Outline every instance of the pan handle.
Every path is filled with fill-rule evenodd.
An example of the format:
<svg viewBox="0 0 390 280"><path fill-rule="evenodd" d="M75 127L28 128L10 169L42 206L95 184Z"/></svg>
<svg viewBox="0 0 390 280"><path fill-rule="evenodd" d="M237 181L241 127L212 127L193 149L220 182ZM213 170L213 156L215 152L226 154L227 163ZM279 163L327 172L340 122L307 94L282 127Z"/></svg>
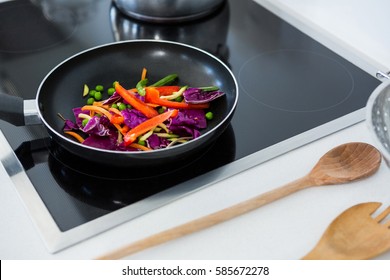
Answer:
<svg viewBox="0 0 390 280"><path fill-rule="evenodd" d="M0 119L10 123L16 126L20 126L36 124L41 123L40 119L38 115L37 110L35 107L35 100L24 100L20 97L2 93L0 91Z"/></svg>

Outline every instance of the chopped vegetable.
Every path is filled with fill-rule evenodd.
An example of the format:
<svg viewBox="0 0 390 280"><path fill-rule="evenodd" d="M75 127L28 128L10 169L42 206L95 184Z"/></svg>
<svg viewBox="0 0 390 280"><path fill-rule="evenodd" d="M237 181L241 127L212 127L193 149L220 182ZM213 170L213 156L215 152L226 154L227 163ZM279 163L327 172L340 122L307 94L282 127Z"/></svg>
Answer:
<svg viewBox="0 0 390 280"><path fill-rule="evenodd" d="M143 122L137 126L133 128L128 132L126 134L124 138L124 142L125 146L126 146L132 143L140 136L154 128L161 123L162 123L167 120L171 117L177 115L177 110L171 110L156 116Z"/></svg>
<svg viewBox="0 0 390 280"><path fill-rule="evenodd" d="M133 143L129 145L132 147L140 150L147 151L149 151L153 149L146 147L146 146L135 143Z"/></svg>
<svg viewBox="0 0 390 280"><path fill-rule="evenodd" d="M133 107L143 113L146 117L150 118L158 115L158 113L155 109L143 102L139 99L135 97L132 93L128 91L124 88L117 82L115 85L116 92Z"/></svg>
<svg viewBox="0 0 390 280"><path fill-rule="evenodd" d="M115 88L111 87L107 89L107 94L110 96L114 94L115 90Z"/></svg>
<svg viewBox="0 0 390 280"><path fill-rule="evenodd" d="M208 120L212 120L213 118L214 117L212 112L207 112L205 115L206 119Z"/></svg>
<svg viewBox="0 0 390 280"><path fill-rule="evenodd" d="M94 96L94 99L98 101L102 99L102 95L101 92L97 91Z"/></svg>
<svg viewBox="0 0 390 280"><path fill-rule="evenodd" d="M83 91L83 97L87 96L89 92L89 88L87 84L84 84Z"/></svg>
<svg viewBox="0 0 390 280"><path fill-rule="evenodd" d="M148 78L147 80L146 78L141 80L137 83L136 88L139 95L144 96L145 94L145 88L148 82Z"/></svg>
<svg viewBox="0 0 390 280"><path fill-rule="evenodd" d="M105 88L101 85L96 85L95 90L98 92L102 92L104 89Z"/></svg>
<svg viewBox="0 0 390 280"><path fill-rule="evenodd" d="M144 68L142 70L141 76L141 80L147 79L146 78L147 70L148 69Z"/></svg>
<svg viewBox="0 0 390 280"><path fill-rule="evenodd" d="M178 75L176 74L171 74L163 78L150 86L154 87L157 87L164 86L171 83L178 78Z"/></svg>
<svg viewBox="0 0 390 280"><path fill-rule="evenodd" d="M224 95L223 91L215 90L214 91L215 87L209 88L189 88L184 91L183 96L186 102L190 104L201 104L210 102Z"/></svg>
<svg viewBox="0 0 390 280"><path fill-rule="evenodd" d="M156 87L160 94L160 96L164 96L171 95L175 92L179 91L181 87L179 86L158 86L160 87Z"/></svg>
<svg viewBox="0 0 390 280"><path fill-rule="evenodd" d="M202 131L208 126L207 121L214 117L212 111L205 111L210 105L210 101L224 94L215 86L192 88L171 84L178 80L178 74L169 75L149 86L146 68L142 68L141 78L134 88L125 89L119 82L115 82L104 90L105 86L100 83L90 90L86 83L83 92L87 104L73 109L74 121L66 119L59 115L64 121L63 131L84 145L102 149L121 151L147 151L166 148L188 142L200 136Z"/></svg>
<svg viewBox="0 0 390 280"><path fill-rule="evenodd" d="M209 103L197 104L190 104L183 102L178 102L161 99L160 96L159 91L154 87L147 87L146 90L145 100L150 103L177 109L205 109L209 107Z"/></svg>
<svg viewBox="0 0 390 280"><path fill-rule="evenodd" d="M88 105L92 105L95 101L96 100L92 97L90 97L89 99L88 97L87 103Z"/></svg>
<svg viewBox="0 0 390 280"><path fill-rule="evenodd" d="M85 141L80 135L75 132L71 131L65 131L65 133L72 136L76 139L81 143L83 143Z"/></svg>
<svg viewBox="0 0 390 280"><path fill-rule="evenodd" d="M183 99L181 98L183 94L183 93L187 88L187 86L185 86L181 88L177 91L171 93L173 94L161 96L161 94L159 90L160 98L161 99L165 99L170 100L181 101ZM181 99L181 100L177 100L180 99Z"/></svg>

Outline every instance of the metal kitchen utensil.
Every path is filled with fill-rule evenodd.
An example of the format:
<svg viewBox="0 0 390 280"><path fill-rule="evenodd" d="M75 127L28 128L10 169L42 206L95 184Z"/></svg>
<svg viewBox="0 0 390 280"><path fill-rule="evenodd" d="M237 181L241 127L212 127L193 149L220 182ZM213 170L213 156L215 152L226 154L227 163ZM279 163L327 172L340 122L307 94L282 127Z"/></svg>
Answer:
<svg viewBox="0 0 390 280"><path fill-rule="evenodd" d="M117 259L163 243L189 234L215 225L251 211L271 202L303 189L313 186L319 186L345 183L370 176L378 170L381 160L381 155L377 149L369 144L357 142L348 143L335 147L322 156L318 162L311 171L305 176L288 184L245 201L219 211L156 234L99 257L99 259Z"/></svg>
<svg viewBox="0 0 390 280"><path fill-rule="evenodd" d="M151 22L180 22L197 19L208 15L215 11L223 4L224 0L199 0L195 1L191 0L150 0L146 1L142 0L113 0L113 1L120 11L129 16L141 20Z"/></svg>
<svg viewBox="0 0 390 280"><path fill-rule="evenodd" d="M368 100L366 108L366 122L368 126L369 131L382 154L385 160L390 168L390 82L390 78L389 73L378 72L377 75L378 78L387 79L373 91Z"/></svg>
<svg viewBox="0 0 390 280"><path fill-rule="evenodd" d="M378 202L370 202L356 205L348 209L338 216L327 228L322 237L313 250L308 253L303 259L308 260L330 259L337 260L359 260L372 258L390 249L390 221L381 223L390 213L390 206L375 217L371 215L383 204Z"/></svg>

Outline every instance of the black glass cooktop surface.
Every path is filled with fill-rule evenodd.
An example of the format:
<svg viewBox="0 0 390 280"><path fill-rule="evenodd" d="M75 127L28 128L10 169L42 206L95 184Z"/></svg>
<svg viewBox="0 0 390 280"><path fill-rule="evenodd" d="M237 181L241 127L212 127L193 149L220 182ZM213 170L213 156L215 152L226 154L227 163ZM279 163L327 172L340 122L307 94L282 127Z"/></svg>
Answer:
<svg viewBox="0 0 390 280"><path fill-rule="evenodd" d="M228 1L214 13L206 17L192 22L163 24L141 22L122 15L110 1L27 1L17 0L0 3L0 89L8 94L20 96L26 99L34 99L40 83L50 70L63 60L78 52L98 45L121 40L148 39L176 41L196 46L217 56L231 68L239 84L239 102L231 124L222 136L189 162L174 168L165 167L159 170L138 170L135 176L127 176L125 172L105 166L97 166L84 160L72 157L50 140L43 126L16 127L0 120L0 127L24 168L29 178L60 230L64 232L160 192L166 190L227 165L241 161L258 152L292 138L363 108L369 96L379 81L287 23L253 1ZM343 128L335 125L327 133ZM256 159L247 166L259 163L263 159ZM209 176L209 182L219 176Z"/></svg>

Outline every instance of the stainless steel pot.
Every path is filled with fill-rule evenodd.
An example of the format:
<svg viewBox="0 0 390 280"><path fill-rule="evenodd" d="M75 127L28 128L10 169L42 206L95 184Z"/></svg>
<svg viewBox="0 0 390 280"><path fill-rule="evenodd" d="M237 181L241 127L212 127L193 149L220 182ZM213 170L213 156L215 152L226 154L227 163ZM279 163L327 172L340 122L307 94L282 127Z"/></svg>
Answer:
<svg viewBox="0 0 390 280"><path fill-rule="evenodd" d="M174 41L194 46L204 50L216 56L224 62L228 64L229 52L226 42L230 17L229 2L225 4L211 15L207 17L184 24L168 24L152 23L140 21L125 15L114 5L110 8L110 18L113 34L116 41L143 39L150 39Z"/></svg>
<svg viewBox="0 0 390 280"><path fill-rule="evenodd" d="M115 4L124 14L137 19L152 22L176 22L196 19L208 15L218 9L223 4L224 0L112 0Z"/></svg>

